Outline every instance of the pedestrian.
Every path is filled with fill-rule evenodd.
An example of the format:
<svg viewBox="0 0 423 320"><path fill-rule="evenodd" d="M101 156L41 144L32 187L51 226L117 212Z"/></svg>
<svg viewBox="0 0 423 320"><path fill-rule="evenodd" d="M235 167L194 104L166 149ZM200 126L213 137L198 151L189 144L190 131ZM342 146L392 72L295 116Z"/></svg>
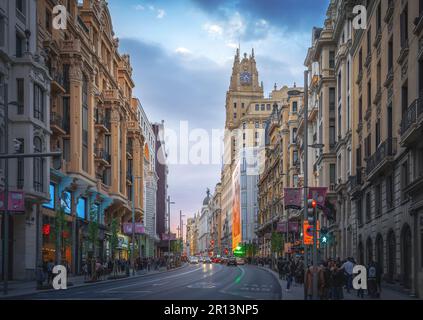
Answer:
<svg viewBox="0 0 423 320"><path fill-rule="evenodd" d="M43 269L43 265L40 264L36 269L36 277L37 289L41 289L44 283L45 279L45 273Z"/></svg>
<svg viewBox="0 0 423 320"><path fill-rule="evenodd" d="M83 274L84 276L84 280L87 280L88 276L88 267L86 262L85 262L82 267Z"/></svg>
<svg viewBox="0 0 423 320"><path fill-rule="evenodd" d="M51 284L53 279L53 271L54 265L53 260L49 260L49 261L47 265L48 284Z"/></svg>
<svg viewBox="0 0 423 320"><path fill-rule="evenodd" d="M352 284L353 278L353 271L354 265L350 256L342 266L342 268L345 274L346 280L346 287L348 294L353 288Z"/></svg>
<svg viewBox="0 0 423 320"><path fill-rule="evenodd" d="M284 259L280 258L278 260L277 266L279 274L279 279L282 279L283 277L283 271L284 265L283 260Z"/></svg>
<svg viewBox="0 0 423 320"><path fill-rule="evenodd" d="M287 271L288 269L287 278L287 284L286 291L289 292L292 284L293 279L295 272L295 263L294 265L293 261L288 261L287 265L288 265Z"/></svg>
<svg viewBox="0 0 423 320"><path fill-rule="evenodd" d="M368 295L372 298L376 298L377 296L377 271L376 264L372 261L370 261L368 268L367 275L367 279Z"/></svg>
<svg viewBox="0 0 423 320"><path fill-rule="evenodd" d="M304 292L305 300L312 300L313 294L313 279L312 266L309 266L305 274L304 285Z"/></svg>

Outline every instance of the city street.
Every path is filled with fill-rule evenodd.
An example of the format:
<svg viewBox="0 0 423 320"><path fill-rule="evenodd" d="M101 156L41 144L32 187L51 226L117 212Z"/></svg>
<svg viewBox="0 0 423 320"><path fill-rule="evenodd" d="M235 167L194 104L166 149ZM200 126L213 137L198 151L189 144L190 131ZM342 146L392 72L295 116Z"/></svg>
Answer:
<svg viewBox="0 0 423 320"><path fill-rule="evenodd" d="M191 265L171 272L113 282L95 284L90 286L78 287L56 292L50 291L19 297L19 299L50 300L60 299L81 300L93 299L128 300L134 299L151 300L256 300L281 300L281 289L279 283L271 273L253 266L242 266L234 267L215 264Z"/></svg>

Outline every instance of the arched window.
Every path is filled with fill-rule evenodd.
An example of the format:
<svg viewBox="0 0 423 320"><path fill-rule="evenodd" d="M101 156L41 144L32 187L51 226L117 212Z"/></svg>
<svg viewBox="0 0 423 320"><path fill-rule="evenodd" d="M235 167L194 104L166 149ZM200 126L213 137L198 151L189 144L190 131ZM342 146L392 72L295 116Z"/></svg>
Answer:
<svg viewBox="0 0 423 320"><path fill-rule="evenodd" d="M373 261L373 246L372 239L369 237L366 242L366 262L367 264Z"/></svg>
<svg viewBox="0 0 423 320"><path fill-rule="evenodd" d="M396 241L395 234L393 230L388 231L387 242L387 272L388 280L392 282L394 279L395 274L396 270Z"/></svg>
<svg viewBox="0 0 423 320"><path fill-rule="evenodd" d="M43 158L34 158L33 161L34 166L33 175L33 186L35 191L39 192L43 192L43 162L44 162ZM42 141L40 137L36 136L35 138L34 136L34 153L41 153L43 148Z"/></svg>
<svg viewBox="0 0 423 320"><path fill-rule="evenodd" d="M383 239L381 234L378 234L376 238L376 244L375 242L376 248L376 260L375 260L380 267L383 268L384 264L384 258L383 260L384 254L383 256L384 244Z"/></svg>
<svg viewBox="0 0 423 320"><path fill-rule="evenodd" d="M412 261L412 239L411 230L408 224L405 224L402 229L401 236L401 273L403 285L407 288L411 288L411 283Z"/></svg>
<svg viewBox="0 0 423 320"><path fill-rule="evenodd" d="M358 261L360 265L364 265L364 253L363 244L360 240L358 247L358 260L360 261Z"/></svg>

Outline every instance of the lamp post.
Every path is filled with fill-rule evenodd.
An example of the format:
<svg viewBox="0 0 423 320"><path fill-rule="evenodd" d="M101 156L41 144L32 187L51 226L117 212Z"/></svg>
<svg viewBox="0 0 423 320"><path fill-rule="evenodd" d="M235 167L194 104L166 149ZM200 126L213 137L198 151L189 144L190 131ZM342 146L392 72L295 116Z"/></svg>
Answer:
<svg viewBox="0 0 423 320"><path fill-rule="evenodd" d="M170 258L170 242L171 244L170 237L171 230L170 223L170 216L171 218L170 206L173 204L175 204L175 202L171 202L171 197L169 195L167 199L168 211L168 255Z"/></svg>

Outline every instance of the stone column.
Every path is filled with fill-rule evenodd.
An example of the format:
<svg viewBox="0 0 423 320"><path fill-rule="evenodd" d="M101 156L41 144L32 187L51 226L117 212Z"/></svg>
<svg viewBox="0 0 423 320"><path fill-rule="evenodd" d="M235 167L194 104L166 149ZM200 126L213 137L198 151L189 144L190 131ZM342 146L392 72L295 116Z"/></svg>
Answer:
<svg viewBox="0 0 423 320"><path fill-rule="evenodd" d="M111 163L112 169L112 193L117 194L119 193L120 175L120 162L121 158L120 141L119 136L120 138L120 115L118 111L117 106L114 106L112 110L111 117L111 157L112 165Z"/></svg>
<svg viewBox="0 0 423 320"><path fill-rule="evenodd" d="M95 127L94 125L95 121L94 116L95 118L95 113L94 113L96 102L95 96L96 92L94 85L95 79L95 75L91 74L89 77L89 89L88 94L89 92L88 103L88 173L94 180L96 175L95 170L94 153L95 131Z"/></svg>
<svg viewBox="0 0 423 320"><path fill-rule="evenodd" d="M71 64L69 75L70 85L70 133L71 137L70 142L70 151L71 155L70 160L70 170L73 172L80 172L82 169L82 98L82 63L78 60L74 60Z"/></svg>

